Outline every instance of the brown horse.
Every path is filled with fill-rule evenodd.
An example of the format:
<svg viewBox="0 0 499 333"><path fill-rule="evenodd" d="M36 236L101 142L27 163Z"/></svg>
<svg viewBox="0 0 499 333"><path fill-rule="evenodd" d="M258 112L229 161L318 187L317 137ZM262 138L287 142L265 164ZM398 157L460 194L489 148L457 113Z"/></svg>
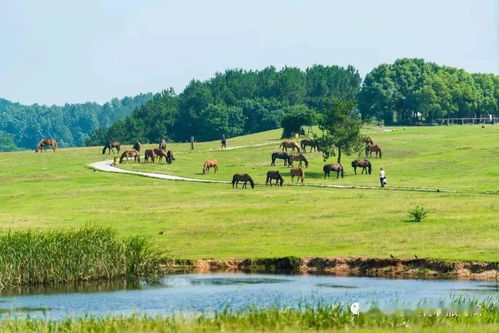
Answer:
<svg viewBox="0 0 499 333"><path fill-rule="evenodd" d="M164 156L166 164L171 164L175 159L173 156L173 152L169 150L168 152L165 151L161 149L155 148L152 150L158 159L158 163L160 163Z"/></svg>
<svg viewBox="0 0 499 333"><path fill-rule="evenodd" d="M282 146L282 151L286 151L287 153L287 149L289 148L293 149L290 151L293 152L295 151L295 148L299 154L301 151L299 146L296 142L292 141L283 141L280 145L279 147L281 148Z"/></svg>
<svg viewBox="0 0 499 333"><path fill-rule="evenodd" d="M136 141L133 146L133 149L139 152L141 151L141 143L140 141Z"/></svg>
<svg viewBox="0 0 499 333"><path fill-rule="evenodd" d="M254 188L255 185L253 179L247 174L234 174L232 180L232 186L238 188L238 184L240 181L244 181L242 188L246 188L247 182L249 182L251 186L251 188Z"/></svg>
<svg viewBox="0 0 499 333"><path fill-rule="evenodd" d="M130 157L133 157L135 162L139 162L140 164L140 152L139 152L135 150L126 150L128 151L124 151L124 152L121 156L119 162L120 164L124 162L123 161L126 157L127 164L128 162Z"/></svg>
<svg viewBox="0 0 499 333"><path fill-rule="evenodd" d="M162 150L166 151L166 141L163 137L160 141L159 146L158 148Z"/></svg>
<svg viewBox="0 0 499 333"><path fill-rule="evenodd" d="M146 149L145 152L145 161L148 162L149 162L150 159L152 163L155 163L155 160L156 156L153 149Z"/></svg>
<svg viewBox="0 0 499 333"><path fill-rule="evenodd" d="M114 148L116 148L118 153L119 154L121 143L117 141L109 141L104 147L102 153L103 154L105 154L106 149L108 149L108 154L112 153L110 152L112 151L114 155Z"/></svg>
<svg viewBox="0 0 499 333"><path fill-rule="evenodd" d="M367 145L365 149L365 152L366 156L371 156L373 152L375 153L375 157L377 158L379 153L379 158L382 158L382 153L381 149L379 145L375 144L376 145Z"/></svg>
<svg viewBox="0 0 499 333"><path fill-rule="evenodd" d="M295 176L297 176L297 184L300 179L302 184L304 182L305 174L303 169L301 168L294 168L290 170L291 180L293 182Z"/></svg>
<svg viewBox="0 0 499 333"><path fill-rule="evenodd" d="M326 175L329 179L330 177L330 172L332 171L336 171L337 173L337 179L338 179L341 172L341 177L344 178L344 170L341 164L337 163L333 163L335 164L328 164L324 165L323 169L324 173L324 178L326 178Z"/></svg>
<svg viewBox="0 0 499 333"><path fill-rule="evenodd" d="M310 146L310 152L315 151L321 151L319 146L316 140L311 138L307 138L302 140L301 139L300 145L303 152L306 153L306 146Z"/></svg>
<svg viewBox="0 0 499 333"><path fill-rule="evenodd" d="M287 166L288 158L289 160L289 155L285 152L274 152L273 154L272 152L271 159L272 159L271 166L275 166L275 160L278 159L283 159L284 161L284 166Z"/></svg>
<svg viewBox="0 0 499 333"><path fill-rule="evenodd" d="M351 165L354 169L355 174L357 174L356 170L358 166L362 168L362 170L361 174L366 173L366 175L369 174L371 174L372 168L371 163L367 160L356 160L352 161Z"/></svg>
<svg viewBox="0 0 499 333"><path fill-rule="evenodd" d="M207 160L204 162L203 169L203 174L209 173L209 169L212 168L213 168L215 173L219 172L218 171L218 165L217 160Z"/></svg>
<svg viewBox="0 0 499 333"><path fill-rule="evenodd" d="M364 137L363 137L361 141L367 145L371 145L374 144L374 143L371 137L367 136L366 136Z"/></svg>
<svg viewBox="0 0 499 333"><path fill-rule="evenodd" d="M35 152L41 151L41 152L45 151L46 153L46 146L51 146L52 150L55 152L58 147L57 143L55 140L51 139L43 139L37 144L35 148Z"/></svg>
<svg viewBox="0 0 499 333"><path fill-rule="evenodd" d="M269 171L267 172L266 185L272 186L272 180L274 179L276 180L275 185L276 186L280 186L282 187L284 180L282 176L280 175L279 171Z"/></svg>
<svg viewBox="0 0 499 333"><path fill-rule="evenodd" d="M297 154L293 154L289 155L288 162L288 164L291 168L293 165L293 161L299 161L299 167L302 167L302 162L305 162L305 167L309 168L308 167L308 161L305 156L301 153Z"/></svg>

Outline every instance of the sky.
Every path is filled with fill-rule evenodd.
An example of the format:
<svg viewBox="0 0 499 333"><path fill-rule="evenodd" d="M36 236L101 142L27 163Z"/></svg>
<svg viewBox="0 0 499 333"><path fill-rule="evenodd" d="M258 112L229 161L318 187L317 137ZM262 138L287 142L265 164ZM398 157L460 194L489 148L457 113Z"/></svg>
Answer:
<svg viewBox="0 0 499 333"><path fill-rule="evenodd" d="M458 67L470 72L499 73L499 0L421 0L405 1L339 0L309 1L253 0L249 1L225 0L174 1L160 0L0 0L0 97L25 104L39 103L48 105L92 101L103 103L114 97L132 96L146 92L157 92L172 87L179 93L192 78L204 80L229 68L261 69L270 65L280 68L286 65L305 69L314 64L354 66L363 76L379 64L392 62L401 57L417 57L440 64Z"/></svg>

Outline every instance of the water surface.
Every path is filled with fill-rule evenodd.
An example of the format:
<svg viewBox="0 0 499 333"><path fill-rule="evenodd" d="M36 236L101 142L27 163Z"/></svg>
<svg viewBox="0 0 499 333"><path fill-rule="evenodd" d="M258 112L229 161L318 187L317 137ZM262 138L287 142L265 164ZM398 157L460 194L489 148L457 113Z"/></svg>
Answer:
<svg viewBox="0 0 499 333"><path fill-rule="evenodd" d="M93 316L138 314L157 315L167 315L181 312L188 313L212 313L226 308L237 310L251 306L262 307L276 306L281 307L297 307L307 305L314 305L320 302L328 304L337 303L347 306L354 302L359 302L361 311L377 308L388 313L398 309L439 308L448 306L452 300L460 297L470 299L499 301L499 284L492 282L450 280L423 280L407 279L403 280L366 277L345 277L305 275L231 274L194 274L174 275L162 278L154 283L144 281L130 285L112 285L108 291L102 286L98 288L93 287L88 290L76 289L42 290L19 295L11 292L0 297L0 318L31 316L31 318L60 319L67 317L77 318L87 315Z"/></svg>

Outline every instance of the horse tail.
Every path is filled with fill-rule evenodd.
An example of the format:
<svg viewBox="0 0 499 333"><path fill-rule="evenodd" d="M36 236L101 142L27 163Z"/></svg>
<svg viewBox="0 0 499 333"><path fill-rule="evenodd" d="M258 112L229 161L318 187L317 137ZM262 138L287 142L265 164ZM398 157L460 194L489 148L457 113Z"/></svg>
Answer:
<svg viewBox="0 0 499 333"><path fill-rule="evenodd" d="M382 158L382 151L380 147L379 150L379 157Z"/></svg>
<svg viewBox="0 0 499 333"><path fill-rule="evenodd" d="M235 185L237 179L236 174L234 174L232 180L232 185L234 188L234 183Z"/></svg>
<svg viewBox="0 0 499 333"><path fill-rule="evenodd" d="M253 179L248 175L246 175L248 180L250 183L252 188L256 187L255 186Z"/></svg>
<svg viewBox="0 0 499 333"><path fill-rule="evenodd" d="M370 162L368 162L368 173L371 174L372 168L372 166Z"/></svg>
<svg viewBox="0 0 499 333"><path fill-rule="evenodd" d="M340 164L339 163L341 170L340 169L341 173L341 176L343 179L344 175L344 169L342 165Z"/></svg>

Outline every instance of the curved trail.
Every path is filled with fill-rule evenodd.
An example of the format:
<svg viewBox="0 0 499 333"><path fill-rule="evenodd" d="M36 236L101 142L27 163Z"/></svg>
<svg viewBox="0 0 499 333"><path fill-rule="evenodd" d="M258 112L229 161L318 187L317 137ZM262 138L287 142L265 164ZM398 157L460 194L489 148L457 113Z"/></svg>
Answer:
<svg viewBox="0 0 499 333"><path fill-rule="evenodd" d="M175 181L183 181L208 183L231 184L231 181L225 180L215 180L195 178L171 175L161 173L145 172L122 169L114 165L113 160L104 160L106 161L95 162L86 166L89 168L100 171L135 175L147 177ZM303 186L329 188L344 189L362 189L381 190L404 191L424 192L445 193L463 193L486 194L499 194L499 191L483 191L463 190L428 188L406 187L390 187L380 188L379 186L351 185L341 185L316 183L294 184L286 183L285 186ZM227 148L226 150L230 150L276 144L276 142L265 142L265 143L249 145L235 146ZM205 151L211 151L216 150L219 148L213 148ZM262 183L255 182L255 185L266 185ZM387 131L392 131L388 129Z"/></svg>
<svg viewBox="0 0 499 333"><path fill-rule="evenodd" d="M95 162L88 165L87 167L100 171L134 175L173 181L183 181L209 183L230 184L232 181L224 180L216 180L193 178L171 175L160 173L135 171L122 169L114 165L113 164L113 160L104 160L106 161ZM347 185L322 184L318 183L296 184L289 184L283 184L286 186L303 186L327 188L346 189L360 189L383 190L408 191L444 193L469 193L492 194L498 194L498 192L490 191L463 191L448 189L422 188L400 187L389 187L381 188L377 186ZM264 185L266 184L255 182L256 185Z"/></svg>

